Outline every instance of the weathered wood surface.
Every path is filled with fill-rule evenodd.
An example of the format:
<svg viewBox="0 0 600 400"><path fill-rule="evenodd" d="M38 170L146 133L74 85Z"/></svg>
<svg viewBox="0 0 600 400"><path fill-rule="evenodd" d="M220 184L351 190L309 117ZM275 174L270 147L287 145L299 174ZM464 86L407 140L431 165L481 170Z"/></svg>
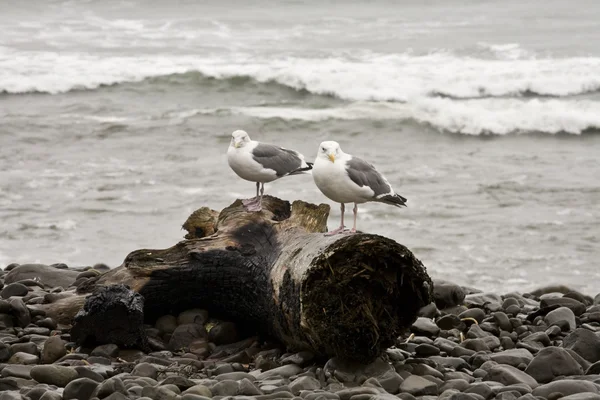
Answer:
<svg viewBox="0 0 600 400"><path fill-rule="evenodd" d="M212 315L220 315L279 339L293 349L307 349L322 355L336 356L366 362L373 359L393 343L398 334L413 323L419 309L431 301L432 283L422 263L405 247L390 239L378 235L364 234L325 236L329 206L322 204L318 206L301 201L291 203L266 195L263 201L263 211L259 213L245 212L239 199L220 213L205 207L193 213L183 226L188 232L186 239L169 248L160 250L145 249L134 251L127 256L122 265L78 287L78 295L44 306L47 312L64 323L70 323L83 304L85 296L99 286L125 284L144 296L144 313L149 323L162 315L197 307L207 308Z"/></svg>

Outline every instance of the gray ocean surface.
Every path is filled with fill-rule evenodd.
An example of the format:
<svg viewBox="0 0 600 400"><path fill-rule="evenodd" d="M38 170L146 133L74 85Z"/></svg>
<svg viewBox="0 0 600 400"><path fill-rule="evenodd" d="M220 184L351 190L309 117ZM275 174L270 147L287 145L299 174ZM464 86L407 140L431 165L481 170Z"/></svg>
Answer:
<svg viewBox="0 0 600 400"><path fill-rule="evenodd" d="M359 207L358 229L391 237L411 249L434 277L493 291L525 291L544 284L563 283L592 295L600 291L600 1L447 0L443 1L191 1L54 1L0 2L0 268L12 262L66 263L75 267L102 262L116 268L130 251L140 248L167 248L183 238L181 226L189 214L203 205L220 210L238 198L253 196L255 184L240 180L228 167L225 155L232 130L243 129L254 139L296 149L312 161L322 140L337 140L345 151L371 161L409 202L406 210L375 203ZM319 193L310 175L288 177L266 185L266 194L332 205L329 228L339 224L339 207Z"/></svg>

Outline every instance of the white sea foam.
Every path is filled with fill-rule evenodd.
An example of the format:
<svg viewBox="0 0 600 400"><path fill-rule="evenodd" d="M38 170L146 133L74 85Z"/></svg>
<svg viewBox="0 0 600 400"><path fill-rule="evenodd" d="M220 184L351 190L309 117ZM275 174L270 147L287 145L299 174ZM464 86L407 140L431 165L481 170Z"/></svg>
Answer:
<svg viewBox="0 0 600 400"><path fill-rule="evenodd" d="M267 119L276 118L291 120L319 121L330 119L354 120L359 119L385 119L412 120L430 125L441 130L457 133L475 135L486 134L504 134L528 132L538 132L554 134L562 132L579 134L588 129L600 129L600 103L588 100L566 101L555 99L482 99L458 101L444 98L432 98L422 97L408 103L356 103L343 107L316 109L277 107L244 107L232 108L229 112ZM199 110L198 113L215 113L223 110Z"/></svg>
<svg viewBox="0 0 600 400"><path fill-rule="evenodd" d="M447 52L437 52L425 55L401 54L365 54L323 58L257 58L239 54L229 57L202 58L195 56L141 56L131 57L95 56L87 54L43 52L16 52L0 48L0 91L11 93L39 92L60 93L75 89L94 89L101 85L140 81L146 78L196 71L214 78L229 78L237 76L248 76L261 82L274 81L293 88L307 90L316 94L332 95L346 100L407 101L416 96L436 94L459 98L512 96L527 93L552 96L568 96L600 90L600 57L549 58L539 59L521 56L507 59L486 59L461 56Z"/></svg>

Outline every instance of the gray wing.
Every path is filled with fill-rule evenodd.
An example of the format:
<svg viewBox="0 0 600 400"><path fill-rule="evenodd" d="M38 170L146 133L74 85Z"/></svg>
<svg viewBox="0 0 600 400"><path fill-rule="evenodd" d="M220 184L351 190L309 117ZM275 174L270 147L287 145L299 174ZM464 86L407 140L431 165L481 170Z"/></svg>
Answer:
<svg viewBox="0 0 600 400"><path fill-rule="evenodd" d="M359 158L353 156L352 159L347 162L346 168L348 175L353 182L360 186L368 186L374 193L374 197L392 193L392 188L385 178L369 163Z"/></svg>
<svg viewBox="0 0 600 400"><path fill-rule="evenodd" d="M253 159L259 163L265 168L274 170L277 176L281 177L301 167L302 165L302 160L296 151L291 150L268 144L259 143L252 151Z"/></svg>
<svg viewBox="0 0 600 400"><path fill-rule="evenodd" d="M407 199L400 195L395 193L386 179L369 163L357 157L352 157L352 159L347 162L346 168L348 175L353 182L362 187L365 186L369 187L374 193L374 200L399 207L406 206Z"/></svg>

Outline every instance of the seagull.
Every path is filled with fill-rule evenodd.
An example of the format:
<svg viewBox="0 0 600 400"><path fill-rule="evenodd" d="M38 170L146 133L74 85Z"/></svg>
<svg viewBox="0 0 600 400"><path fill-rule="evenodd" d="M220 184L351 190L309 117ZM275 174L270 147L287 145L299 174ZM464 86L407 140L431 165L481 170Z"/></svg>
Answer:
<svg viewBox="0 0 600 400"><path fill-rule="evenodd" d="M232 138L227 153L229 167L240 177L245 180L256 182L256 197L242 200L244 207L247 211L257 212L262 210L262 199L264 191L264 183L268 183L285 176L309 173L313 164L305 162L303 155L295 151L270 144L261 143L250 139L249 135L244 130L237 130L232 133Z"/></svg>
<svg viewBox="0 0 600 400"><path fill-rule="evenodd" d="M343 152L339 144L334 141L325 141L320 144L312 173L315 184L324 195L330 199L341 204L341 222L340 227L325 234L330 235L344 232L344 219L345 203L354 203L354 224L349 233L356 233L356 224L358 208L358 204L372 201L380 202L398 207L406 206L407 199L394 192L386 178L376 170L374 166L362 159Z"/></svg>

